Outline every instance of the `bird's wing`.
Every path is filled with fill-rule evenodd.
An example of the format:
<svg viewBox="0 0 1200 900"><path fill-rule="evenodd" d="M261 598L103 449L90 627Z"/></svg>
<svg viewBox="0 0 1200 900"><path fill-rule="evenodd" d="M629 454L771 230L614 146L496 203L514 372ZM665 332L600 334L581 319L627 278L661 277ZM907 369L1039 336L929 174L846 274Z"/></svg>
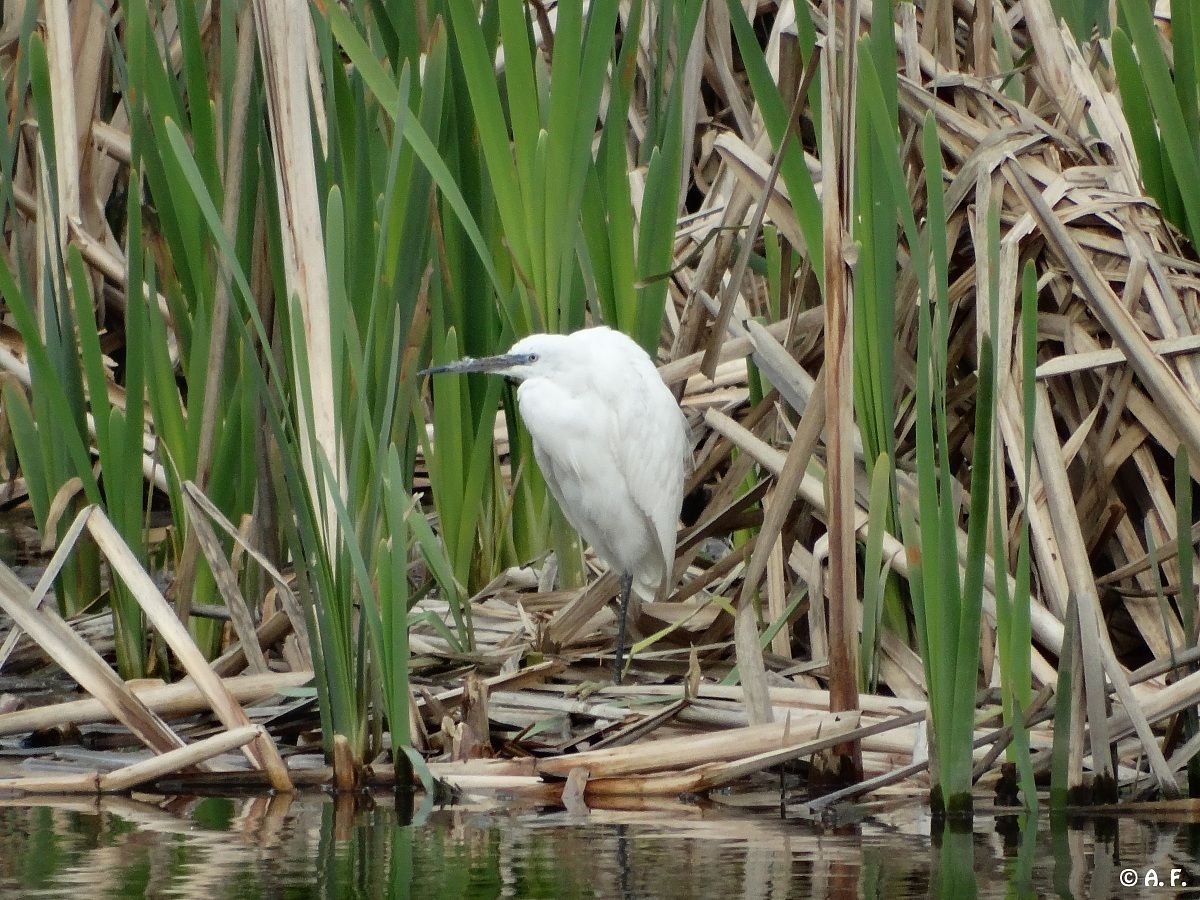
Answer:
<svg viewBox="0 0 1200 900"><path fill-rule="evenodd" d="M518 394L523 419L533 440L535 456L546 483L566 518L580 534L610 565L631 571L637 555L634 549L653 538L653 529L643 536L632 534L643 530L624 488L624 480L613 452L614 421L603 399L588 392L573 392L544 378L523 382Z"/></svg>
<svg viewBox="0 0 1200 900"><path fill-rule="evenodd" d="M686 421L673 396L663 383L652 365L627 370L631 383L624 386L621 392L627 405L633 399L635 409L626 409L614 430L618 436L613 447L620 471L624 473L628 492L647 522L661 552L664 581L669 579L675 553L677 527L682 499L685 474L691 460Z"/></svg>

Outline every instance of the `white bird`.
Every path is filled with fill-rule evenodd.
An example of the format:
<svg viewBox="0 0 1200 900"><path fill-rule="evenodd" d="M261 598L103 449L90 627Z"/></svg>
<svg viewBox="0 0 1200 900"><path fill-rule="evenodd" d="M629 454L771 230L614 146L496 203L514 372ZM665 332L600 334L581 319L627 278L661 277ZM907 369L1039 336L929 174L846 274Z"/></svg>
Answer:
<svg viewBox="0 0 1200 900"><path fill-rule="evenodd" d="M662 381L649 355L627 335L606 327L592 327L568 335L535 334L519 340L506 354L480 359L468 358L421 373L491 373L518 380L517 398L521 416L531 436L535 457L551 492L569 523L622 580L614 681L621 679L627 612L631 589L648 601L671 576L685 475L691 460L687 423L673 396Z"/></svg>

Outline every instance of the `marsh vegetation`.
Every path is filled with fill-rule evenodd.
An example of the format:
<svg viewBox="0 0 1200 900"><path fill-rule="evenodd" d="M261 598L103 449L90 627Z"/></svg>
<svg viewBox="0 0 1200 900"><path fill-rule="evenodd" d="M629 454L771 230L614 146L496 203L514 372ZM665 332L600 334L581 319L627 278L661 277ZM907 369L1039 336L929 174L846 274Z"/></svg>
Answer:
<svg viewBox="0 0 1200 900"><path fill-rule="evenodd" d="M2 779L0 790L95 792L143 786L456 785L464 791L500 788L568 804L780 783L791 814L818 816L880 788L930 798L936 813L964 818L981 802L1022 808L1192 797L1200 788L1194 482L1200 474L1200 17L1189 3L1075 0L736 2L246 2L56 0L5 4L1 45L0 504L29 521L36 545L0 565L0 668L21 678L69 676L94 699L0 712L0 735L90 736L56 768ZM651 354L689 419L694 459L667 599L642 605L627 683L603 688L617 584L565 525L540 476L509 385L477 376L426 383L423 367L505 351L517 337L601 323L623 330Z"/></svg>

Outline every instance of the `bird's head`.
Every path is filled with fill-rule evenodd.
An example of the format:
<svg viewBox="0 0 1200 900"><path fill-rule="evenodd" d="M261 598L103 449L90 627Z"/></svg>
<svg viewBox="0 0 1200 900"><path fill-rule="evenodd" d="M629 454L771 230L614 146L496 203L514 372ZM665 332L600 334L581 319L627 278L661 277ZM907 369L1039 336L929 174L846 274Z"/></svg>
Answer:
<svg viewBox="0 0 1200 900"><path fill-rule="evenodd" d="M481 358L466 358L447 364L423 370L421 375L482 373L499 375L521 381L552 371L563 358L565 337L561 335L533 334L520 340L505 354Z"/></svg>

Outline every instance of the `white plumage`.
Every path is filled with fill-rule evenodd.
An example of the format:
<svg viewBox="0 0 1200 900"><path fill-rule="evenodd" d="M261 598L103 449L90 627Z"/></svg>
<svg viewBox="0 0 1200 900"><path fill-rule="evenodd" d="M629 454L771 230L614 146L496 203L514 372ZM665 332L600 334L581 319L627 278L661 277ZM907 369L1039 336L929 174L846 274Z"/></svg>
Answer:
<svg viewBox="0 0 1200 900"><path fill-rule="evenodd" d="M570 523L608 565L624 577L616 667L619 678L629 587L646 599L652 599L673 565L677 527L690 452L686 421L647 353L625 334L601 326L563 335L535 334L520 340L503 356L456 362L429 372L490 372L519 380L517 395L522 418L531 436L537 461L551 492Z"/></svg>

